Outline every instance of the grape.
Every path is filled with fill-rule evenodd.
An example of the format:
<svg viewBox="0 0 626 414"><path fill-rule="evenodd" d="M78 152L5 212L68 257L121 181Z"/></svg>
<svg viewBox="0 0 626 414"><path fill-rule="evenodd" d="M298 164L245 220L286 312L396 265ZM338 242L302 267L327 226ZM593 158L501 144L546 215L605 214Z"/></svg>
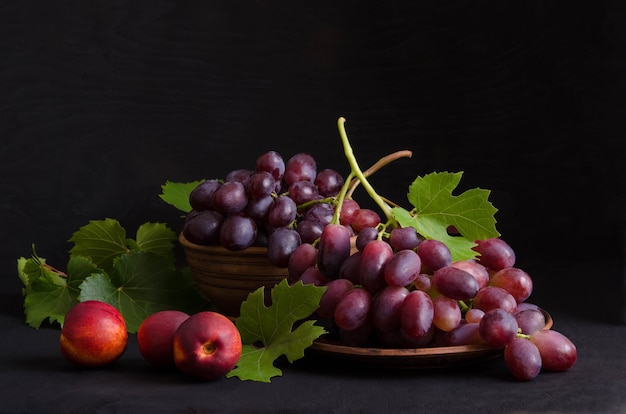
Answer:
<svg viewBox="0 0 626 414"><path fill-rule="evenodd" d="M346 225L351 225L356 218L360 210L360 206L355 200L347 198L343 200L340 216L340 223Z"/></svg>
<svg viewBox="0 0 626 414"><path fill-rule="evenodd" d="M565 371L571 368L577 360L577 349L570 339L558 331L550 330L539 330L530 336L530 340L536 345L541 355L542 365L543 369L550 371Z"/></svg>
<svg viewBox="0 0 626 414"><path fill-rule="evenodd" d="M248 217L240 215L230 215L225 218L220 229L220 244L226 249L234 251L242 250L252 245L256 238L257 234L257 227L255 221Z"/></svg>
<svg viewBox="0 0 626 414"><path fill-rule="evenodd" d="M361 252L355 252L348 257L342 264L340 267L338 277L350 280L354 284L360 284L360 276L359 272L360 266L360 262L362 254Z"/></svg>
<svg viewBox="0 0 626 414"><path fill-rule="evenodd" d="M433 324L434 310L433 303L429 295L424 292L417 290L412 290L406 297L402 306L401 313L401 328L403 332L412 337L421 337L427 334Z"/></svg>
<svg viewBox="0 0 626 414"><path fill-rule="evenodd" d="M320 195L324 197L328 197L337 195L341 189L344 183L344 179L342 175L336 171L332 169L323 169L317 173L314 183L317 187Z"/></svg>
<svg viewBox="0 0 626 414"><path fill-rule="evenodd" d="M378 230L373 227L368 227L361 230L357 235L355 243L355 247L360 251L362 251L367 243L378 238Z"/></svg>
<svg viewBox="0 0 626 414"><path fill-rule="evenodd" d="M406 287L400 286L387 286L380 291L375 297L372 306L372 322L375 328L382 332L387 332L396 330L400 328L400 321L403 303L409 291Z"/></svg>
<svg viewBox="0 0 626 414"><path fill-rule="evenodd" d="M213 210L204 210L206 211L197 212L188 215L182 230L184 237L192 243L202 245L219 244L219 238L220 228L225 218L219 213Z"/></svg>
<svg viewBox="0 0 626 414"><path fill-rule="evenodd" d="M338 274L341 265L350 255L351 248L350 243L350 234L345 226L338 224L330 224L324 227L317 246L318 250L318 266L322 274L330 278L336 278Z"/></svg>
<svg viewBox="0 0 626 414"><path fill-rule="evenodd" d="M314 184L308 181L297 181L289 186L288 189L289 197L293 199L297 205L299 205L310 201L315 200L320 198L317 188Z"/></svg>
<svg viewBox="0 0 626 414"><path fill-rule="evenodd" d="M469 273L461 269L450 266L445 266L438 269L433 275L432 282L436 290L443 295L452 299L459 300L468 300L474 297L479 290L478 283L474 277Z"/></svg>
<svg viewBox="0 0 626 414"><path fill-rule="evenodd" d="M434 326L431 326L429 330L426 333L426 334L420 337L416 337L408 335L402 328L399 331L398 345L403 348L417 348L424 347L429 345L433 339L435 332Z"/></svg>
<svg viewBox="0 0 626 414"><path fill-rule="evenodd" d="M458 303L456 300L443 296L438 296L432 299L434 312L433 323L437 328L443 331L450 331L458 326L461 321L462 317L461 311Z"/></svg>
<svg viewBox="0 0 626 414"><path fill-rule="evenodd" d="M246 206L248 202L248 197L244 185L237 181L229 181L231 182L226 182L216 189L213 194L212 201L213 208L224 215L236 214L242 211Z"/></svg>
<svg viewBox="0 0 626 414"><path fill-rule="evenodd" d="M189 198L189 202L192 208L197 211L201 211L211 209L213 208L211 200L214 192L218 188L222 185L219 181L214 179L212 180L206 180L201 183L194 188L190 193Z"/></svg>
<svg viewBox="0 0 626 414"><path fill-rule="evenodd" d="M324 226L324 224L320 222L307 220L300 220L296 225L296 229L300 235L303 243L313 243L321 236Z"/></svg>
<svg viewBox="0 0 626 414"><path fill-rule="evenodd" d="M273 265L280 268L287 268L290 256L301 243L300 235L293 229L285 227L278 227L270 235L268 241L268 257Z"/></svg>
<svg viewBox="0 0 626 414"><path fill-rule="evenodd" d="M508 291L515 299L519 303L524 301L531 295L533 288L533 283L531 277L524 271L518 268L510 267L498 271L494 274L492 276L488 285L500 287Z"/></svg>
<svg viewBox="0 0 626 414"><path fill-rule="evenodd" d="M259 199L264 198L271 195L274 190L276 186L276 182L272 174L266 171L259 171L252 174L249 178L247 185L247 189L249 194L252 199Z"/></svg>
<svg viewBox="0 0 626 414"><path fill-rule="evenodd" d="M257 158L255 166L257 171L265 171L271 173L276 183L280 183L283 177L285 170L285 164L283 159L281 155L274 151L268 151Z"/></svg>
<svg viewBox="0 0 626 414"><path fill-rule="evenodd" d="M317 170L316 162L311 155L304 153L298 153L293 156L287 161L283 178L284 181L287 186L299 181L308 181L313 183L317 174L316 168Z"/></svg>
<svg viewBox="0 0 626 414"><path fill-rule="evenodd" d="M538 309L524 309L526 310L517 311L514 315L523 334L530 335L544 328L546 324L545 317L542 311Z"/></svg>
<svg viewBox="0 0 626 414"><path fill-rule="evenodd" d="M514 315L500 308L496 308L486 312L479 322L479 332L486 344L497 348L505 346L515 339L518 331L518 325Z"/></svg>
<svg viewBox="0 0 626 414"><path fill-rule="evenodd" d="M517 303L514 297L507 291L501 288L493 286L486 286L478 291L478 292L474 298L473 307L487 312L492 309L499 308L511 313L515 312L517 308Z"/></svg>
<svg viewBox="0 0 626 414"><path fill-rule="evenodd" d="M267 196L262 198L256 199L249 199L248 203L243 212L248 216L256 220L263 220L267 217L270 208L274 202L274 198L271 196Z"/></svg>
<svg viewBox="0 0 626 414"><path fill-rule="evenodd" d="M484 287L488 285L490 277L488 270L484 266L477 262L470 260L460 260L452 263L451 266L464 270L471 274L476 279L478 283L479 289Z"/></svg>
<svg viewBox="0 0 626 414"><path fill-rule="evenodd" d="M275 228L284 227L289 225L296 219L297 211L297 206L293 199L287 196L280 196L274 200L272 206L270 206L268 214L268 221L271 226Z"/></svg>
<svg viewBox="0 0 626 414"><path fill-rule="evenodd" d="M367 227L376 227L381 221L379 214L374 211L370 209L363 208L358 211L356 218L351 224L352 228L358 233L363 229Z"/></svg>
<svg viewBox="0 0 626 414"><path fill-rule="evenodd" d="M414 250L400 250L395 253L389 261L387 261L383 270L385 280L388 285L397 286L406 286L413 282L419 273L421 266L421 262L420 258Z"/></svg>
<svg viewBox="0 0 626 414"><path fill-rule="evenodd" d="M533 379L539 374L542 368L542 360L539 350L535 344L526 338L516 338L506 346L504 352L504 360L510 372L516 379L526 381Z"/></svg>
<svg viewBox="0 0 626 414"><path fill-rule="evenodd" d="M485 313L483 310L475 308L471 308L473 309L470 309L466 312L465 317L466 322L471 323L478 323Z"/></svg>
<svg viewBox="0 0 626 414"><path fill-rule="evenodd" d="M360 283L364 288L373 293L383 288L386 284L384 273L384 267L388 261L393 257L393 250L389 244L381 240L373 240L366 245L362 252L359 269L360 279Z"/></svg>
<svg viewBox="0 0 626 414"><path fill-rule="evenodd" d="M246 188L250 177L254 172L246 169L236 169L231 171L225 176L224 181L227 182L239 182L245 186Z"/></svg>
<svg viewBox="0 0 626 414"><path fill-rule="evenodd" d="M451 265L452 261L451 253L448 247L443 243L437 240L431 239L422 241L418 246L416 250L422 261L423 268L422 272L431 274L440 268Z"/></svg>
<svg viewBox="0 0 626 414"><path fill-rule="evenodd" d="M321 223L325 225L330 223L334 214L334 209L332 205L327 203L319 203L312 206L304 212L303 220L316 221Z"/></svg>
<svg viewBox="0 0 626 414"><path fill-rule="evenodd" d="M389 240L390 245L397 251L401 250L410 249L408 250L414 249L421 243L421 239L415 228L411 227L396 227L391 230Z"/></svg>
<svg viewBox="0 0 626 414"><path fill-rule="evenodd" d="M509 267L513 267L516 259L513 249L503 240L499 238L489 238L485 240L476 240L476 246L472 249L479 253L478 262L490 269L497 271Z"/></svg>
<svg viewBox="0 0 626 414"><path fill-rule="evenodd" d="M372 305L372 298L371 293L361 287L356 287L344 295L337 305L334 315L334 319L336 324L340 329L349 331L354 330L365 324L368 320L370 309Z"/></svg>
<svg viewBox="0 0 626 414"><path fill-rule="evenodd" d="M330 280L326 276L322 274L317 266L311 266L303 272L299 280L304 284L311 284L317 286L323 286L327 284Z"/></svg>
<svg viewBox="0 0 626 414"><path fill-rule="evenodd" d="M326 318L333 318L337 306L340 300L344 297L346 293L354 289L353 283L346 279L334 279L325 284L326 289L321 298L319 304L319 308L315 311L319 317Z"/></svg>
<svg viewBox="0 0 626 414"><path fill-rule="evenodd" d="M421 273L416 276L416 277L413 283L415 288L422 291L427 292L427 293L431 291L432 287L432 283L431 276L426 274Z"/></svg>
<svg viewBox="0 0 626 414"><path fill-rule="evenodd" d="M292 281L298 280L307 268L316 265L317 259L317 250L311 243L303 243L296 247L290 255L288 261L288 273Z"/></svg>
<svg viewBox="0 0 626 414"><path fill-rule="evenodd" d="M484 344L484 341L480 335L479 330L479 323L475 322L468 322L466 323L461 323L456 327L450 331L445 333L442 340L444 346L474 345Z"/></svg>

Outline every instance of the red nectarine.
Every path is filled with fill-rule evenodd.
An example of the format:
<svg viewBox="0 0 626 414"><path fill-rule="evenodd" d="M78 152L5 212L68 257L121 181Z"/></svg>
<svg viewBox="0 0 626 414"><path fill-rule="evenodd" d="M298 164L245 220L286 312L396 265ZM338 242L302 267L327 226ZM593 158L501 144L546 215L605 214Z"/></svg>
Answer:
<svg viewBox="0 0 626 414"><path fill-rule="evenodd" d="M173 342L175 333L178 328L189 316L187 313L176 310L165 310L154 313L146 318L140 325L137 332L137 339L140 352L147 362L155 366L164 368L175 367L173 352Z"/></svg>

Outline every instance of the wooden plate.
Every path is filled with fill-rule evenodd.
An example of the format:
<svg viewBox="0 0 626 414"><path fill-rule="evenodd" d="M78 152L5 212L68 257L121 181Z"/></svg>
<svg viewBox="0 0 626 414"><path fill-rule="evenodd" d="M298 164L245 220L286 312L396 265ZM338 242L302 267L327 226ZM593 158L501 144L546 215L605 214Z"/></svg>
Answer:
<svg viewBox="0 0 626 414"><path fill-rule="evenodd" d="M495 348L484 345L471 345L440 347L413 348L407 349L383 348L355 347L341 345L330 341L324 338L320 338L314 342L310 348L313 352L319 355L344 360L342 361L363 365L394 369L413 369L440 368L463 365L480 362L500 356L503 352L503 348ZM543 311L546 318L546 324L544 329L550 329L553 323L552 318L547 312Z"/></svg>

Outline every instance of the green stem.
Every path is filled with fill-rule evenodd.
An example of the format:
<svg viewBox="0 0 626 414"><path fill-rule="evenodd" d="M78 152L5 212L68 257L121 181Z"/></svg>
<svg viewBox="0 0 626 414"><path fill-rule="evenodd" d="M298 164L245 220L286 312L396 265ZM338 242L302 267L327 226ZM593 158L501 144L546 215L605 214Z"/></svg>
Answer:
<svg viewBox="0 0 626 414"><path fill-rule="evenodd" d="M351 172L345 180L343 185L341 189L337 195L335 210L331 222L333 224L340 224L340 216L343 204L351 181L354 176L355 175Z"/></svg>
<svg viewBox="0 0 626 414"><path fill-rule="evenodd" d="M350 165L352 173L361 183L368 194L381 209L389 222L393 220L391 208L376 192L367 180L360 168L354 154L351 146L349 142L345 128L345 118L341 116L338 120L338 125L340 136L341 137L345 155ZM350 183L350 179L346 179L346 183Z"/></svg>

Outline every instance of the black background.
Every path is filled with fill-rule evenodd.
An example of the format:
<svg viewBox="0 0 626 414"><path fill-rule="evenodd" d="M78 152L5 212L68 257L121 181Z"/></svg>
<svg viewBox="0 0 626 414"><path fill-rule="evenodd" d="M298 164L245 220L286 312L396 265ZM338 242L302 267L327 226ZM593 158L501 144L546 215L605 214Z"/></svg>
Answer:
<svg viewBox="0 0 626 414"><path fill-rule="evenodd" d="M603 319L618 320L623 299L625 234L625 174L623 169L626 96L626 15L622 2L590 2L412 1L281 2L260 0L253 2L206 1L44 1L0 2L0 209L2 289L8 295L19 295L20 284L15 271L17 257L30 255L32 242L49 263L61 268L67 263L70 235L91 219L116 218L132 237L137 226L146 221L166 222L178 231L182 222L177 212L157 197L165 180L184 181L223 176L233 168L250 168L259 154L272 148L287 158L299 151L313 154L319 165L348 173L335 121L345 115L348 133L360 164L365 168L392 151L409 148L415 155L390 165L371 178L382 195L403 204L407 187L416 176L435 171L465 171L459 191L473 187L490 188L500 232L516 251L519 267L527 268L536 281L535 298L545 306L570 306L571 299L591 304L573 312L595 312Z"/></svg>

